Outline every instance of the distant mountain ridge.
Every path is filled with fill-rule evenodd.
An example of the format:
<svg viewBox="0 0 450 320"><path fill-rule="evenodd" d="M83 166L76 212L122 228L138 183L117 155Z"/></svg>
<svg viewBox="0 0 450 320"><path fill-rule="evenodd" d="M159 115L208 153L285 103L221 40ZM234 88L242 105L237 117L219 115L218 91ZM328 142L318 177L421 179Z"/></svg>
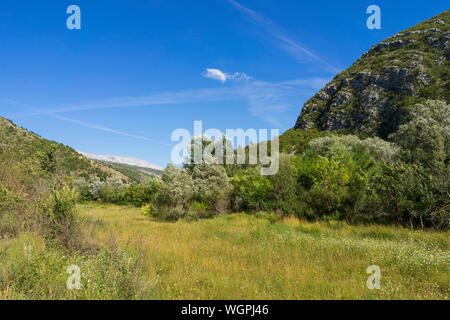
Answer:
<svg viewBox="0 0 450 320"><path fill-rule="evenodd" d="M139 167L152 169L161 171L165 169L161 167L142 159L140 159L129 157L110 155L101 155L89 153L81 151L77 151L82 155L89 159L95 160L115 163L122 164Z"/></svg>
<svg viewBox="0 0 450 320"><path fill-rule="evenodd" d="M426 100L440 100L450 103L450 67L449 63L450 51L450 9L439 15L423 22L405 31L399 33L375 45L350 67L339 74L320 91L305 103L294 128L306 130L315 128L324 131L344 131L357 132L371 136L378 136L385 138L407 120L411 106L417 103L422 103Z"/></svg>

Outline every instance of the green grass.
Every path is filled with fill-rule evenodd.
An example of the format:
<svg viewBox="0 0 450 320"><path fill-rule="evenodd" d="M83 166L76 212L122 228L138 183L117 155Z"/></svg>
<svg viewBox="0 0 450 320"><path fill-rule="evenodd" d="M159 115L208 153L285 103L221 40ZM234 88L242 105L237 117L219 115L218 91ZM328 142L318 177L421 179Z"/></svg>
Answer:
<svg viewBox="0 0 450 320"><path fill-rule="evenodd" d="M137 273L140 269L140 259L138 250L129 247L119 248L112 245L100 249L94 254L70 253L47 244L37 235L23 233L18 237L11 240L0 241L0 299L30 299L35 300L46 299L142 299L149 295L149 285ZM67 266L76 265L81 269L81 290L68 290L66 283L70 275L67 271Z"/></svg>
<svg viewBox="0 0 450 320"><path fill-rule="evenodd" d="M138 238L147 253L147 277L155 282L153 296L148 298L163 299L384 299L447 299L449 295L450 272L450 239L448 233L414 231L382 226L351 226L341 223L309 223L290 219L273 224L267 220L244 214L224 215L213 219L190 222L165 223L152 220L141 215L137 209L111 206L97 207L87 207L83 209L106 223L97 232L98 239L103 242L110 232L115 233L123 244ZM382 273L382 290L368 290L366 284L368 265L379 265Z"/></svg>
<svg viewBox="0 0 450 320"><path fill-rule="evenodd" d="M66 255L38 241L31 235L8 241L0 240L0 298L115 299L141 298L146 299L448 299L450 294L450 238L448 232L418 231L382 226L350 226L342 222L313 223L289 219L274 223L260 214L254 216L243 214L224 215L211 219L188 222L164 223L142 216L138 208L107 205L91 205L80 206L82 213L93 220L93 240L101 250L95 255ZM64 285L68 276L65 269L70 264L80 264L84 284L81 290L67 290ZM371 265L378 265L381 269L381 290L368 290L366 268ZM29 266L22 245L35 240L33 266ZM115 239L117 249L111 250L111 239ZM139 269L132 261L139 261Z"/></svg>

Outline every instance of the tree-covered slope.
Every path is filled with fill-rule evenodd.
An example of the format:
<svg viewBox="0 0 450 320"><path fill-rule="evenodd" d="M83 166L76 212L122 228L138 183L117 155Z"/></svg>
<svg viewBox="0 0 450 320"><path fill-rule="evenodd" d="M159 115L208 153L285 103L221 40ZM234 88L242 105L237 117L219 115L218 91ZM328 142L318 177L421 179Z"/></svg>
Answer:
<svg viewBox="0 0 450 320"><path fill-rule="evenodd" d="M449 102L450 82L449 50L450 42L450 9L439 15L421 23L386 40L374 46L359 59L349 68L339 74L328 84L305 104L295 126L296 129L315 129L334 131L340 130L358 132L372 136L376 135L384 138L398 129L399 125L405 122L408 116L412 105L431 99Z"/></svg>
<svg viewBox="0 0 450 320"><path fill-rule="evenodd" d="M140 183L147 181L148 179L156 177L160 175L161 171L154 169L136 166L111 162L97 160L93 160L104 166L115 170L125 175L133 181L133 182Z"/></svg>
<svg viewBox="0 0 450 320"><path fill-rule="evenodd" d="M71 148L62 144L44 139L36 134L19 127L10 121L0 116L0 158L7 157L17 162L32 158L39 163L45 170L54 175L93 178L104 180L109 177L116 176L125 181L129 181L128 177L117 171L97 163L84 157Z"/></svg>

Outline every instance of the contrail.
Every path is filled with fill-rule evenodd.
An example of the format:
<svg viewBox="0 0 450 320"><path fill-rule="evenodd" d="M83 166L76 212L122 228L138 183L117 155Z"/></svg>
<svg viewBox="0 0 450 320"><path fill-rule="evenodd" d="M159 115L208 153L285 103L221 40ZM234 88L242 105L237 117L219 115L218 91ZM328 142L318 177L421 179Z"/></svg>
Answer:
<svg viewBox="0 0 450 320"><path fill-rule="evenodd" d="M252 20L257 24L262 27L274 38L278 41L281 48L292 56L298 61L304 63L305 57L306 56L322 64L322 68L327 71L331 73L338 73L340 69L330 65L321 58L315 54L305 48L295 41L289 38L281 33L281 28L273 21L262 14L255 11L251 9L246 7L234 0L224 0L229 3L239 11Z"/></svg>
<svg viewBox="0 0 450 320"><path fill-rule="evenodd" d="M44 114L51 117L82 126L88 128L115 134L133 138L146 141L153 142L166 146L171 147L171 145L169 144L158 142L146 137L141 136L128 133L110 128L102 126L89 123L83 121L62 116L48 111L44 111L30 106L13 100L7 99L0 99L0 103L8 104L9 105L18 107L34 112L38 114Z"/></svg>

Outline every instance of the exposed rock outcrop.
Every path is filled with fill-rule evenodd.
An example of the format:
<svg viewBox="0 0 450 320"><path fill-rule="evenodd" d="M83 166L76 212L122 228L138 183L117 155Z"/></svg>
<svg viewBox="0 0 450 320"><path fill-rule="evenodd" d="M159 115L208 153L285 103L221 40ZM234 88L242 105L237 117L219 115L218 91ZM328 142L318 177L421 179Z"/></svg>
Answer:
<svg viewBox="0 0 450 320"><path fill-rule="evenodd" d="M450 9L438 16L421 23L382 42L375 45L359 59L348 69L340 73L328 84L305 104L294 128L307 129L316 128L322 130L338 130L357 131L373 136L386 137L397 129L400 124L406 121L411 106L415 103L430 99L435 99L449 102L450 85L449 81L450 75L449 55L450 43Z"/></svg>

